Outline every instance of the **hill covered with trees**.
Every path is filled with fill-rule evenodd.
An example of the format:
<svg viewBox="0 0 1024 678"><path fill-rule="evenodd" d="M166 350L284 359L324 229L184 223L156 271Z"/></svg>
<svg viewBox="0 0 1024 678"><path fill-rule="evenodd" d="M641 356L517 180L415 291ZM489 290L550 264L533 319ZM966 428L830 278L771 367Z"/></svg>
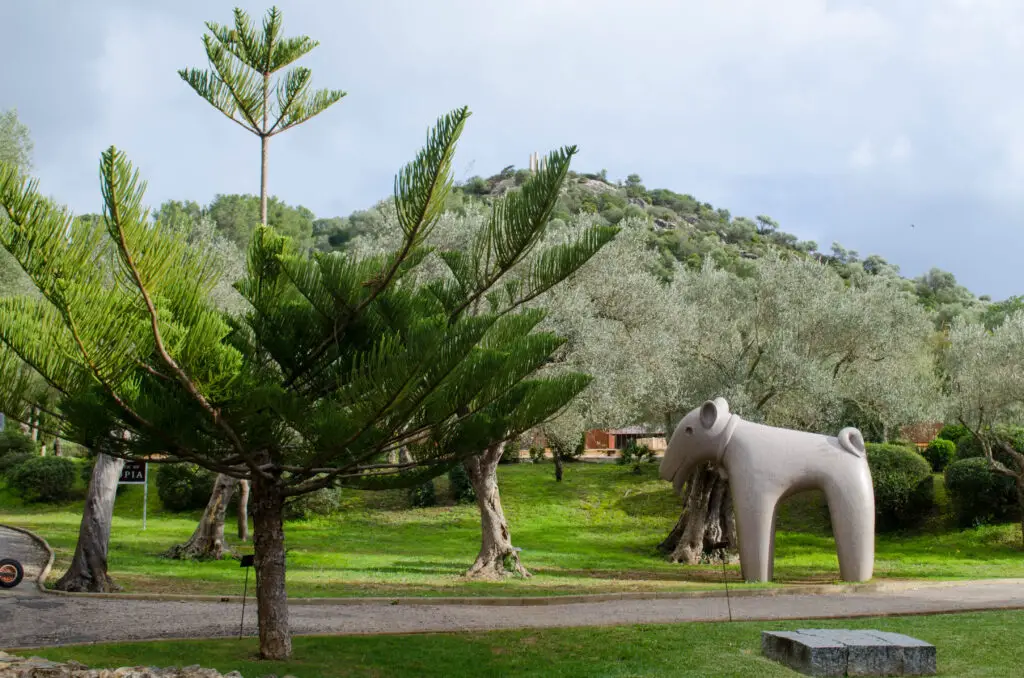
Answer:
<svg viewBox="0 0 1024 678"><path fill-rule="evenodd" d="M552 220L565 223L578 212L593 214L599 223L616 224L629 217L646 220L650 226L650 246L660 251L665 276L673 259L697 270L708 256L718 267L742 276L749 274L751 262L773 251L792 257L813 258L828 264L846 281L859 276L887 276L895 278L934 315L937 327L947 327L952 319L965 313L993 329L1010 313L1024 308L1024 295L1000 301L976 295L958 283L953 273L935 268L916 278L902 278L899 267L878 253L865 256L836 242L825 252L816 242L802 240L781 228L779 223L767 215L733 216L729 210L666 188L647 189L639 175L631 174L623 181L611 181L604 170L598 173L570 172ZM353 239L381 228L389 200L345 216L319 217L306 207L289 205L275 197L270 200L267 223L295 239L299 247L327 251L344 250ZM220 235L245 250L251 229L244 226L259 222L259 198L254 195L218 195L205 207L193 201L167 201L154 214L160 219L209 218ZM531 170L509 166L491 177L475 176L457 185L448 198L447 209L461 214L474 205L489 203L525 181Z"/></svg>

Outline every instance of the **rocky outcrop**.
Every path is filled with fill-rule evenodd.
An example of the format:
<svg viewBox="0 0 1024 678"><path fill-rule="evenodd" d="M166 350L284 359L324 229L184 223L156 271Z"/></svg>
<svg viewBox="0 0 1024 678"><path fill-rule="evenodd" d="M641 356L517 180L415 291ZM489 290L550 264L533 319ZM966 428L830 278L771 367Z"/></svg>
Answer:
<svg viewBox="0 0 1024 678"><path fill-rule="evenodd" d="M50 661L39 657L22 657L0 652L0 678L243 678L236 670L223 675L214 669L203 668L197 665L180 668L176 667L161 668L140 666L111 669L92 669L80 663L73 661L62 663Z"/></svg>

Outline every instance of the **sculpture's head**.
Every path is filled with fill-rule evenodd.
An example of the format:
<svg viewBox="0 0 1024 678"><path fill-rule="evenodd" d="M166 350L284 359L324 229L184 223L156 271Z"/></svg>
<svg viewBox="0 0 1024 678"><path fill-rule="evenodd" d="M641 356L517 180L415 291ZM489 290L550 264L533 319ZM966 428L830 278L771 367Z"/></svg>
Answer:
<svg viewBox="0 0 1024 678"><path fill-rule="evenodd" d="M696 466L708 462L720 463L725 449L725 438L731 415L727 401L720 397L713 400L709 400L683 417L672 435L659 469L661 478L672 482L677 493Z"/></svg>

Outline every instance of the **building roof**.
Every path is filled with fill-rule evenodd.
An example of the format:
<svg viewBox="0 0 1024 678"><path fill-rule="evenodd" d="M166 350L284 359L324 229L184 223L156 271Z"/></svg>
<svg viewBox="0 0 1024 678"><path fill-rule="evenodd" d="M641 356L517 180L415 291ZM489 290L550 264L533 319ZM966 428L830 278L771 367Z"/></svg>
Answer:
<svg viewBox="0 0 1024 678"><path fill-rule="evenodd" d="M616 435L641 435L658 436L665 435L661 432L651 431L647 426L638 425L615 429L609 429L608 433Z"/></svg>

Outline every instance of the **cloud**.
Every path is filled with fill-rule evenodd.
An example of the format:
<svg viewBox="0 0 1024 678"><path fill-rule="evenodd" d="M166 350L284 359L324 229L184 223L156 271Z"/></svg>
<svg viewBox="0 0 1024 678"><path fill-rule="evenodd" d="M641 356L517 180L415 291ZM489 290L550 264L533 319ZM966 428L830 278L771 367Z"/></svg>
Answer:
<svg viewBox="0 0 1024 678"><path fill-rule="evenodd" d="M993 273L991 247L963 240L964 216L985 214L989 238L1017 241L1024 197L1024 6L1017 0L821 0L684 2L589 0L482 1L334 3L325 0L284 6L286 34L308 33L323 44L302 62L314 70L314 85L345 88L350 94L328 113L271 141L270 191L323 215L346 214L389 193L393 175L421 145L427 128L440 114L465 103L474 111L456 158L456 172L492 173L511 163L524 166L530 153L578 143L577 169L608 170L612 178L638 172L647 184L687 192L740 214L772 213L787 230L868 252L902 252L899 262L906 273L944 264L970 285L998 296L1021 290L1011 272ZM15 105L33 131L43 186L80 210L95 210L98 199L95 172L99 151L112 142L125 149L149 181L151 203L177 197L208 201L216 192L255 192L258 187L258 142L215 112L177 79L176 68L206 65L200 39L205 21L230 22L233 2L93 0L38 0L18 8L7 45L27 65L3 72L0 107ZM950 216L934 215L926 241L883 226L895 214L942 202ZM266 5L243 3L257 19Z"/></svg>

